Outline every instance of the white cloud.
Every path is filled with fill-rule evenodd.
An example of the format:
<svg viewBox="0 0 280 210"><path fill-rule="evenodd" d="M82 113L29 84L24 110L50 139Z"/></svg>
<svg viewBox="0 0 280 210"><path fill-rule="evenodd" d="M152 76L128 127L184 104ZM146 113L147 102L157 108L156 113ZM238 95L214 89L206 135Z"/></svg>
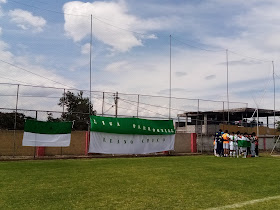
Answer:
<svg viewBox="0 0 280 210"><path fill-rule="evenodd" d="M16 10L10 10L9 13L8 13L11 18L11 21L17 24L17 26L24 30L28 30L29 29L33 31L34 32L42 32L43 30L43 28L46 24L46 20L43 18L39 16L35 16L30 12L24 10L18 9L14 9Z"/></svg>
<svg viewBox="0 0 280 210"><path fill-rule="evenodd" d="M90 27L90 17L82 15L92 14L106 22L129 31L124 31L105 24L93 18L93 32L94 38L108 45L113 52L110 57L104 55L107 47L100 43L96 42L98 61L94 64L93 79L93 90L129 93L151 94L156 95L160 93L168 95L169 81L169 39L158 35L160 44L154 42L146 48L142 47L135 52L118 54L117 51L126 52L134 47L144 45L144 39L153 39L157 38L155 30L163 30L166 35L171 31L178 35L182 41L189 39L191 44L195 46L200 46L196 41L210 46L228 49L251 57L273 59L280 57L279 51L280 43L279 39L280 31L278 24L280 20L280 16L277 10L280 6L278 1L241 1L208 0L193 4L185 3L179 5L172 3L159 5L155 3L153 8L149 7L150 1L146 1L146 8L151 12L147 15L144 10L138 12L141 18L135 15L123 1L94 1L93 3L69 2L64 5L63 11L74 15L65 15L64 32L81 47L79 51L83 54L89 54L89 44L83 44L89 41ZM225 51L216 53L200 51L174 41L172 45L172 96L183 98L196 98L218 100L226 100L226 80ZM264 62L241 56L229 52L229 83L230 101L237 101L248 102L254 106L252 95L257 98L261 98L259 93L266 88L265 84L272 78L271 69L271 62ZM41 74L48 75L55 80L59 80L69 85L71 82L40 66L40 57L36 63L24 57L17 57L8 51L9 47L6 43L0 41L0 57L5 60L28 69L35 70ZM50 82L25 73L16 72L14 68L1 64L0 69L6 69L8 73L3 75L12 79L21 80L35 84L54 85ZM172 106L176 108L185 109L197 108L197 100L174 100ZM75 71L83 66L88 67L88 56L83 56L73 59L70 70ZM162 105L168 107L168 100L162 101L156 98L148 97L140 97L141 102ZM201 109L222 109L220 102L216 107L214 102L201 103ZM271 108L271 95L265 95L266 108ZM82 85L87 84L88 74L80 83ZM21 28L30 28L27 24L18 23ZM138 31L147 35L134 34L130 31ZM148 106L145 108L160 112L162 111ZM105 110L109 109L111 105L107 104ZM124 114L131 113L126 109ZM276 62L276 72L279 67ZM120 101L120 106L126 107ZM147 111L146 115L152 115Z"/></svg>
<svg viewBox="0 0 280 210"><path fill-rule="evenodd" d="M0 0L0 5L2 3L6 3L8 1L4 0Z"/></svg>
<svg viewBox="0 0 280 210"><path fill-rule="evenodd" d="M118 72L128 71L131 67L127 61L117 61L119 62L115 62L110 64L105 67L105 71L117 73Z"/></svg>
<svg viewBox="0 0 280 210"><path fill-rule="evenodd" d="M96 1L92 3L87 2L87 3L76 1L72 2L69 2L64 5L63 9L64 13L75 14L75 16L69 15L64 15L65 23L64 27L66 34L76 42L84 39L90 35L90 14L93 14L93 34L97 39L110 46L115 50L123 52L129 51L132 47L143 46L142 39L153 39L157 38L154 34L140 35L135 34L130 31L138 31L145 34L149 32L149 30L161 29L171 24L169 19L165 18L141 19L129 13L127 8L124 2L106 2ZM122 31L120 28L126 29Z"/></svg>
<svg viewBox="0 0 280 210"><path fill-rule="evenodd" d="M90 52L90 43L86 43L88 44L84 44L81 48L81 54L89 54Z"/></svg>
<svg viewBox="0 0 280 210"><path fill-rule="evenodd" d="M7 83L26 84L33 85L54 87L67 88L66 86L70 87L74 87L75 83L67 79L63 76L58 75L55 69L43 67L42 62L44 60L44 56L40 55L24 55L18 56L11 52L12 48L9 44L5 42L0 39L0 57L2 61L0 61L0 82ZM35 102L29 98L29 103L34 106L38 105L37 109L43 106L48 109L49 102L43 103L39 100ZM37 88L25 87L20 88L21 94L33 95L33 91ZM9 94L12 90L13 95L15 93L14 89L8 87L0 86L1 94ZM0 104L2 104L1 101L3 101L5 105L11 104L12 107L14 101L8 101L0 100ZM39 95L39 93L47 92L42 89L38 88L37 91ZM37 74L42 76L42 77L34 75L30 72ZM28 107L26 104L25 108L31 109L33 107ZM55 81L62 83L61 85L53 81ZM51 89L50 91L56 92L55 90Z"/></svg>
<svg viewBox="0 0 280 210"><path fill-rule="evenodd" d="M2 35L2 28L0 26L0 35Z"/></svg>

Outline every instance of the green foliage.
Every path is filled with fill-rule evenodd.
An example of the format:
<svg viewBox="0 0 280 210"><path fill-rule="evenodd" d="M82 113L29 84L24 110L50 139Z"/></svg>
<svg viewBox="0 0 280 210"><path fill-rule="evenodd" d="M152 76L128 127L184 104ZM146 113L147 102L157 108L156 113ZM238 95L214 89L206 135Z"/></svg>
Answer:
<svg viewBox="0 0 280 210"><path fill-rule="evenodd" d="M46 114L48 115L47 120L47 121L52 122L59 122L63 120L60 118L54 118L52 113L51 112Z"/></svg>
<svg viewBox="0 0 280 210"><path fill-rule="evenodd" d="M280 121L277 121L276 124L277 127L276 128L279 132L280 130Z"/></svg>
<svg viewBox="0 0 280 210"><path fill-rule="evenodd" d="M12 130L14 129L15 117L15 112L10 113L6 113L0 112L0 129L5 129ZM21 113L17 113L16 116L16 129L19 130L23 130L24 128L24 123L26 118L31 119L32 119L31 117L27 117L23 114Z"/></svg>
<svg viewBox="0 0 280 210"><path fill-rule="evenodd" d="M94 113L92 105L87 97L83 97L83 92L81 91L76 94L78 95L76 95L72 92L68 91L65 95L65 98L63 95L60 99L58 105L60 106L64 106L66 107L66 111L63 115L62 113L61 119L67 121L75 121L74 123L74 127L72 127L76 130L88 130L89 118L89 104L90 106L90 114Z"/></svg>
<svg viewBox="0 0 280 210"><path fill-rule="evenodd" d="M123 158L71 160L57 160L0 162L0 209L103 209L203 209L221 207L247 201L280 195L279 181L280 159L268 157L252 158L220 158L209 156L181 156L179 157ZM254 203L243 206L237 209L280 209L280 199L264 202Z"/></svg>

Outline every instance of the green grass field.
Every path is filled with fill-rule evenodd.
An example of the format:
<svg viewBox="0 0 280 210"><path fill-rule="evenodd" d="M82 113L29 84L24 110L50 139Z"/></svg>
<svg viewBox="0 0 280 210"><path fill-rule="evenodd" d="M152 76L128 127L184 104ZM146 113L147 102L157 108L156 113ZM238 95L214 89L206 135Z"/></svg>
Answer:
<svg viewBox="0 0 280 210"><path fill-rule="evenodd" d="M280 158L265 157L244 159L220 158L209 156L181 156L179 157L119 158L93 159L16 161L0 162L0 209L204 209L224 206L274 196L280 196ZM280 197L271 200L254 203L239 207L237 209L280 209Z"/></svg>

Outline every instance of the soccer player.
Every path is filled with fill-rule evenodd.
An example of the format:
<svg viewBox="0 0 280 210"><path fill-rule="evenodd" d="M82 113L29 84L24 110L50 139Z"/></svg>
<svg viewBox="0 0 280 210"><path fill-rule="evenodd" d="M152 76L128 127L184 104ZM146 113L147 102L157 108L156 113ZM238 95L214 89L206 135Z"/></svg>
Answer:
<svg viewBox="0 0 280 210"><path fill-rule="evenodd" d="M244 147L244 145L246 145L244 141L247 141L247 138L242 134L244 133L240 133L240 135L238 139L239 152L240 156L244 155L243 159L244 158L246 158L247 154L247 147Z"/></svg>
<svg viewBox="0 0 280 210"><path fill-rule="evenodd" d="M255 133L254 131L252 134L252 136L251 149L251 153L254 154L254 157L258 157L258 138Z"/></svg>
<svg viewBox="0 0 280 210"><path fill-rule="evenodd" d="M235 133L234 146L237 158L239 157L239 154L238 141L240 133L238 130L236 134Z"/></svg>
<svg viewBox="0 0 280 210"><path fill-rule="evenodd" d="M246 143L251 141L248 139L248 137L247 133L243 133L245 134L243 136L242 134L241 141L243 141L241 147L242 153L244 154L243 158L246 158L247 156L248 150L247 152L247 147L248 143Z"/></svg>
<svg viewBox="0 0 280 210"><path fill-rule="evenodd" d="M229 136L229 145L230 153L230 157L235 157L236 153L235 152L235 139L236 137L234 132L232 132Z"/></svg>
<svg viewBox="0 0 280 210"><path fill-rule="evenodd" d="M222 136L223 140L224 157L228 157L229 153L229 137L228 130L226 130Z"/></svg>
<svg viewBox="0 0 280 210"><path fill-rule="evenodd" d="M258 140L258 136L255 136L255 143L254 141L255 145L255 157L258 157L259 155L258 147L259 143Z"/></svg>
<svg viewBox="0 0 280 210"><path fill-rule="evenodd" d="M214 145L214 156L217 156L217 143L216 136L218 132L216 132L214 136L213 147Z"/></svg>
<svg viewBox="0 0 280 210"><path fill-rule="evenodd" d="M250 157L251 157L251 145L249 146L247 146L247 156ZM248 140L246 141L249 141L251 143L253 139L251 135L247 134L246 136Z"/></svg>
<svg viewBox="0 0 280 210"><path fill-rule="evenodd" d="M223 132L221 128L217 133L216 131L215 138L216 136L217 149L216 151L217 157L222 157L223 155L223 142L222 138Z"/></svg>
<svg viewBox="0 0 280 210"><path fill-rule="evenodd" d="M216 132L215 137L216 141L215 139L217 145L216 152L217 157L221 156L219 157L221 157L223 153L223 149L222 136L223 133L221 129L220 128L218 132Z"/></svg>

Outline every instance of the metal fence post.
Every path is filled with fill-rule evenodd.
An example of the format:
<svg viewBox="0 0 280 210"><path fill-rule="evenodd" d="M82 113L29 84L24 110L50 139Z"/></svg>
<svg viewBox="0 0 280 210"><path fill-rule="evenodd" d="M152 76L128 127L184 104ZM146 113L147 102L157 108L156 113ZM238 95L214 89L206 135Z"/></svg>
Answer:
<svg viewBox="0 0 280 210"><path fill-rule="evenodd" d="M35 160L36 156L36 139L35 141L34 152L33 157ZM38 111L35 111L35 118L37 121L38 117Z"/></svg>
<svg viewBox="0 0 280 210"><path fill-rule="evenodd" d="M199 134L198 133L198 125L199 111L199 99L196 101L198 102L197 107L197 115L196 120L195 133Z"/></svg>
<svg viewBox="0 0 280 210"><path fill-rule="evenodd" d="M63 111L62 115L64 118L65 108L65 87L63 90ZM61 157L63 154L63 147L61 147Z"/></svg>
<svg viewBox="0 0 280 210"><path fill-rule="evenodd" d="M63 97L63 114L64 116L65 108L65 90L64 88Z"/></svg>
<svg viewBox="0 0 280 210"><path fill-rule="evenodd" d="M18 102L19 90L19 83L17 86L16 102L15 116L14 123L14 132L13 147L13 157L15 157L16 141L16 131L17 115Z"/></svg>
<svg viewBox="0 0 280 210"><path fill-rule="evenodd" d="M201 120L201 131L200 135L201 139L201 153L203 153L203 133L201 132L203 132L202 128L203 124L203 120Z"/></svg>
<svg viewBox="0 0 280 210"><path fill-rule="evenodd" d="M225 121L225 115L224 115L224 101L223 101L223 121ZM224 122L223 123L224 123Z"/></svg>

